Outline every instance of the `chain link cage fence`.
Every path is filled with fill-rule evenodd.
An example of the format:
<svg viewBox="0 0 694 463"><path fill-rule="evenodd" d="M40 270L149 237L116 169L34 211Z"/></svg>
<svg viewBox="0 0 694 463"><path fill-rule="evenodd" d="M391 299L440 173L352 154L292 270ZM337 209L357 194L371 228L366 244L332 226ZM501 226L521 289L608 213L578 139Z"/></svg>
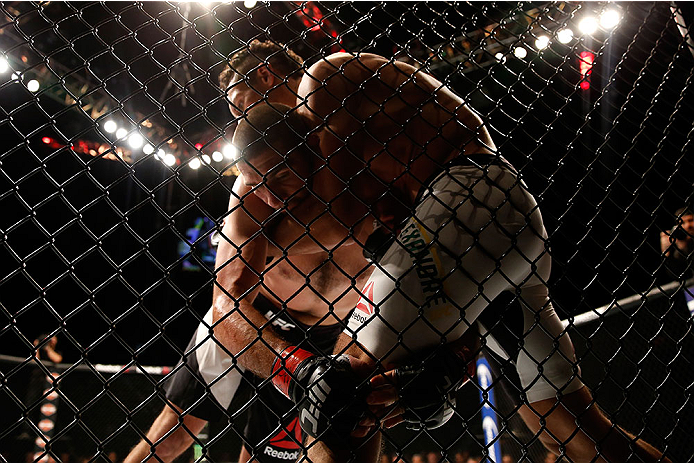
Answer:
<svg viewBox="0 0 694 463"><path fill-rule="evenodd" d="M121 461L143 437L149 461L171 461L164 451L177 438L186 448L177 461L238 461L242 446L258 461L299 461L305 441L290 408L268 383L240 369L235 355L215 357L208 348L225 353L209 309L214 291L216 241L229 242L223 231L236 178L238 149L230 143L249 101L232 100L232 90L242 84L255 105L268 103L295 78L321 82L309 69L335 53L381 55L389 65L432 76L461 98L492 136L498 154L510 162L540 206L551 249L552 272L546 281L555 309L573 341L581 378L612 422L655 446L673 461L691 461L694 454L691 390L694 378L689 292L692 191L693 50L690 6L680 2L231 2L0 2L0 141L0 461ZM438 429L413 431L398 426L383 433L383 452L389 461L503 461L571 461L562 451L548 458L537 434L526 428L501 374L487 378L479 365L477 378L459 389L452 419ZM266 268L257 310L268 320L254 332L260 341L269 332L327 354L348 320L337 308L371 297L364 285L374 266L337 253L362 255L361 248L344 245L296 264L281 255ZM479 319L482 346L494 330L518 331L511 308L519 296L512 290L490 301ZM294 52L295 76L252 48L256 39ZM218 78L241 52L259 61L249 68L233 69L242 80L220 88ZM389 88L386 95L373 94L361 104L375 106L374 118L386 111L401 89ZM157 437L147 433L162 409L171 411L176 421ZM178 375L184 383L186 402L171 398L169 386ZM262 67L279 84L269 88L257 75ZM417 138L404 123L396 137ZM207 373L199 364L206 354L214 357ZM196 413L206 407L216 412L215 420ZM300 318L305 307L311 307L313 318ZM432 139L445 130L434 126ZM523 347L523 333L514 342Z"/></svg>

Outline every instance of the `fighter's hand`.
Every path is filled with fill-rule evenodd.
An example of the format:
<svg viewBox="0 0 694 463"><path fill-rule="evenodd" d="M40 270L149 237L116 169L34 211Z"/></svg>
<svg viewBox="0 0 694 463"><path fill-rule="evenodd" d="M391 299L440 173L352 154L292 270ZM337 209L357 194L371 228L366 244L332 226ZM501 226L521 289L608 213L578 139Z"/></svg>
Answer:
<svg viewBox="0 0 694 463"><path fill-rule="evenodd" d="M365 398L368 386L355 371L351 363L359 361L345 355L330 357L317 356L305 350L290 346L283 351L273 365L273 384L286 396L298 405L300 424L303 430L312 437L323 438L346 438L355 430L359 422L367 412Z"/></svg>
<svg viewBox="0 0 694 463"><path fill-rule="evenodd" d="M377 375L370 380L371 390L366 400L369 408L369 413L359 424L359 426L355 432L361 431L361 437L368 434L373 428L379 425L384 428L390 428L404 421L404 409L398 400L399 396L397 386L397 374L398 370L394 369Z"/></svg>
<svg viewBox="0 0 694 463"><path fill-rule="evenodd" d="M442 425L452 417L455 405L454 391L473 376L475 367L473 357L468 348L455 352L447 345L439 348L433 353L409 365L403 366L374 377L371 382L372 392L366 397L371 412L380 419L381 426L388 428L405 421L410 429L433 429ZM362 421L361 425L372 424Z"/></svg>

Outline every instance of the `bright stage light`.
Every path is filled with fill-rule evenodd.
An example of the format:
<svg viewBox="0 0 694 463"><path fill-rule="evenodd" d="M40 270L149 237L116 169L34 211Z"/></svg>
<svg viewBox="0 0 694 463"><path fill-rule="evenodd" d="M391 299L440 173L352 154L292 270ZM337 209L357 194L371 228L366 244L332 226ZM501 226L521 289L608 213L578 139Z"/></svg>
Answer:
<svg viewBox="0 0 694 463"><path fill-rule="evenodd" d="M165 151L163 149L159 149L155 155L156 158L163 161L166 155Z"/></svg>
<svg viewBox="0 0 694 463"><path fill-rule="evenodd" d="M192 158L189 163L189 167L194 170L197 170L201 165L201 163L199 159L197 158Z"/></svg>
<svg viewBox="0 0 694 463"><path fill-rule="evenodd" d="M522 59L524 59L526 56L527 58L527 50L523 47L519 47L521 46L514 48L514 54L517 58Z"/></svg>
<svg viewBox="0 0 694 463"><path fill-rule="evenodd" d="M112 120L109 120L105 122L103 126L104 130L108 133L115 133L118 128L116 123Z"/></svg>
<svg viewBox="0 0 694 463"><path fill-rule="evenodd" d="M20 78L18 74L13 72L11 75L11 80L15 81L20 79L18 78Z"/></svg>
<svg viewBox="0 0 694 463"><path fill-rule="evenodd" d="M505 55L501 52L499 52L495 54L495 58L499 61L503 63L504 61L505 63Z"/></svg>
<svg viewBox="0 0 694 463"><path fill-rule="evenodd" d="M128 133L128 130L124 128L121 128L117 129L115 134L116 134L117 139L122 139L126 137Z"/></svg>
<svg viewBox="0 0 694 463"><path fill-rule="evenodd" d="M618 25L621 20L621 14L616 10L612 9L608 9L603 12L600 16L600 26L607 30L614 29Z"/></svg>
<svg viewBox="0 0 694 463"><path fill-rule="evenodd" d="M598 23L595 17L590 16L584 18L579 22L578 27L580 32L585 35L592 35L597 31L598 27Z"/></svg>
<svg viewBox="0 0 694 463"><path fill-rule="evenodd" d="M163 160L164 163L168 166L173 166L175 163L176 165L176 158L174 155L170 154L166 154Z"/></svg>
<svg viewBox="0 0 694 463"><path fill-rule="evenodd" d="M144 138L138 133L132 133L128 139L128 144L131 148L136 149L140 148L143 144L144 142Z"/></svg>
<svg viewBox="0 0 694 463"><path fill-rule="evenodd" d="M536 49L540 50L544 49L548 47L550 42L550 38L546 35L543 35L538 37L535 41L535 45Z"/></svg>
<svg viewBox="0 0 694 463"><path fill-rule="evenodd" d="M221 162L224 158L223 154L222 153L218 151L214 151L212 155L212 159L216 162Z"/></svg>
<svg viewBox="0 0 694 463"><path fill-rule="evenodd" d="M149 155L153 153L154 151L154 147L148 143L143 146L142 150L145 155Z"/></svg>
<svg viewBox="0 0 694 463"><path fill-rule="evenodd" d="M203 154L202 157L202 161L207 164L210 164L211 160L210 156L206 154Z"/></svg>
<svg viewBox="0 0 694 463"><path fill-rule="evenodd" d="M30 92L34 93L37 92L40 88L40 84L37 80L33 79L27 82L27 88Z"/></svg>
<svg viewBox="0 0 694 463"><path fill-rule="evenodd" d="M244 7L248 9L251 9L255 7L257 3L257 1L253 0L245 0L244 3Z"/></svg>
<svg viewBox="0 0 694 463"><path fill-rule="evenodd" d="M557 34L557 39L560 43L565 44L569 43L573 38L573 34L574 35L572 30L568 28L560 30Z"/></svg>
<svg viewBox="0 0 694 463"><path fill-rule="evenodd" d="M9 69L9 65L8 61L4 58L0 58L0 73L4 73L8 71Z"/></svg>
<svg viewBox="0 0 694 463"><path fill-rule="evenodd" d="M224 157L231 160L235 159L237 155L237 150L233 145L229 144L228 144L224 146L222 150Z"/></svg>

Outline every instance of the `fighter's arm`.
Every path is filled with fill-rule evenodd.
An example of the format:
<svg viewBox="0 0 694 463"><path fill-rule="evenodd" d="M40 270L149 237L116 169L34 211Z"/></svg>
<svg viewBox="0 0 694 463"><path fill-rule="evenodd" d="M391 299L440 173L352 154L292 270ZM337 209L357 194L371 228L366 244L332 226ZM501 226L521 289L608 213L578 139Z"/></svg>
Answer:
<svg viewBox="0 0 694 463"><path fill-rule="evenodd" d="M214 320L216 324L214 328L215 337L234 355L243 366L263 377L270 376L273 362L278 353L288 345L273 332L264 316L251 305L262 283L262 274L265 269L269 246L267 238L262 234L262 223L274 212L258 198L241 181L237 179L229 205L229 213L225 220L217 252L216 269L216 279L213 291Z"/></svg>

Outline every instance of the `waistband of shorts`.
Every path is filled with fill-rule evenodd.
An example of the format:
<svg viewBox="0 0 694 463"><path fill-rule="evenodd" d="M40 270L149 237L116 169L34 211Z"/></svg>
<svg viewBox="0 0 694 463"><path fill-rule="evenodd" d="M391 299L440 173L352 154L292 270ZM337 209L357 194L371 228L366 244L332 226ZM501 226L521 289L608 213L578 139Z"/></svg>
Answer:
<svg viewBox="0 0 694 463"><path fill-rule="evenodd" d="M308 325L301 322L292 317L287 311L276 305L268 298L259 292L254 301L253 306L260 311L264 316L268 311L273 313L273 317L292 324L304 331L306 331L310 328L311 332L315 334L322 334L334 332L338 334L342 332L344 328L344 324L338 323L327 325Z"/></svg>
<svg viewBox="0 0 694 463"><path fill-rule="evenodd" d="M492 165L495 165L508 168L515 173L515 169L505 160L499 155L483 153L476 153L467 155L461 154L438 168L423 182L422 186L419 190L414 203L418 204L424 194L435 181L452 167L462 166L465 167L475 167L480 169L484 169Z"/></svg>

